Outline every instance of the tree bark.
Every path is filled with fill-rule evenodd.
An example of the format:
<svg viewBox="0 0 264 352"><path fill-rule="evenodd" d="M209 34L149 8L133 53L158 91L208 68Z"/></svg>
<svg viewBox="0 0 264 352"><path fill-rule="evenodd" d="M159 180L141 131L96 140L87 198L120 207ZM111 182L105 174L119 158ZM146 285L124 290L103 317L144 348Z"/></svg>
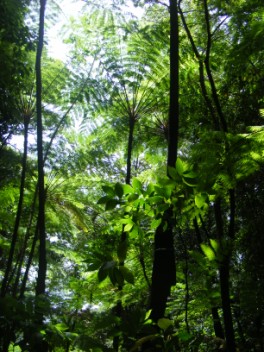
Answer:
<svg viewBox="0 0 264 352"><path fill-rule="evenodd" d="M39 32L37 51L36 58L36 98L37 120L37 137L38 159L38 191L39 198L38 221L39 250L39 264L37 281L36 290L36 295L44 294L45 292L46 270L47 266L46 257L46 243L45 220L45 194L44 173L43 150L43 136L42 113L42 77L41 62L44 39L44 23L46 0L40 0Z"/></svg>
<svg viewBox="0 0 264 352"><path fill-rule="evenodd" d="M4 277L2 282L1 293L1 297L5 296L7 292L9 283L10 275L11 270L13 262L15 249L18 237L18 231L21 217L22 213L22 209L24 196L25 181L26 173L27 153L28 145L28 135L29 117L24 115L24 147L22 164L22 168L20 188L20 192L18 205L15 222L11 245L8 258L5 272Z"/></svg>
<svg viewBox="0 0 264 352"><path fill-rule="evenodd" d="M175 285L176 281L176 270L173 237L173 231L175 226L175 222L173 218L173 212L170 207L163 215L162 221L156 230L154 244L154 256L152 274L152 280L150 306L151 310L150 318L154 321L156 321L165 315L166 303L170 294L171 286ZM167 167L174 167L177 159L179 119L179 47L178 24L178 17L177 0L170 0L170 96L168 140L168 150Z"/></svg>
<svg viewBox="0 0 264 352"><path fill-rule="evenodd" d="M229 275L230 269L229 271L230 253L223 253L224 257L220 264L219 270L220 280L220 285L222 305L223 314L225 331L226 344L228 352L234 352L236 351L234 331L230 297L229 286ZM219 237L220 244L224 237L224 232L222 216L221 202L220 199L216 199L214 206L216 224L218 239ZM229 224L233 224L233 220L229 220ZM234 215L234 209L230 212Z"/></svg>

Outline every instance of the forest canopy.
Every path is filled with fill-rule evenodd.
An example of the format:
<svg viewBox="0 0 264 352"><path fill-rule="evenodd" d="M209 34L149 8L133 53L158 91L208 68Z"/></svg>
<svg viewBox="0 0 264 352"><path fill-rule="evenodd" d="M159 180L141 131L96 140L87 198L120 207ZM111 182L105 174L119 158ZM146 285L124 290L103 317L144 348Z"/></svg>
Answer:
<svg viewBox="0 0 264 352"><path fill-rule="evenodd" d="M264 158L264 3L260 0L163 0L64 1L61 5L57 0L0 0L0 160L0 350L4 352L22 352L192 351L264 352ZM61 61L51 54L52 34L63 19L60 34L68 57ZM70 3L81 10L73 16L68 15L64 9Z"/></svg>

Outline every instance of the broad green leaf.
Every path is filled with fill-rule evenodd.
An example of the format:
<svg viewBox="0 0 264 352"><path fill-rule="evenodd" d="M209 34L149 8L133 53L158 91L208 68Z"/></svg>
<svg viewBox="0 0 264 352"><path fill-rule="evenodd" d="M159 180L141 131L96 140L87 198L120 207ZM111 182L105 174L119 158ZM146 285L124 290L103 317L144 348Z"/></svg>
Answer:
<svg viewBox="0 0 264 352"><path fill-rule="evenodd" d="M114 199L110 199L106 202L105 206L105 210L110 210L114 209L119 202L117 201L119 200Z"/></svg>
<svg viewBox="0 0 264 352"><path fill-rule="evenodd" d="M98 278L99 282L101 282L106 279L107 275L108 276L110 268L111 269L113 269L116 264L116 262L114 261L108 261L104 263L103 264L99 269L98 274Z"/></svg>
<svg viewBox="0 0 264 352"><path fill-rule="evenodd" d="M176 168L169 166L168 167L168 172L169 178L170 176L173 180L177 180L178 178L178 173L176 169Z"/></svg>
<svg viewBox="0 0 264 352"><path fill-rule="evenodd" d="M133 178L132 181L132 187L136 190L141 191L142 189L142 184L137 178Z"/></svg>
<svg viewBox="0 0 264 352"><path fill-rule="evenodd" d="M151 204L155 204L159 203L163 201L163 197L159 196L152 196L154 197L149 197L149 203Z"/></svg>
<svg viewBox="0 0 264 352"><path fill-rule="evenodd" d="M139 195L135 193L131 194L130 194L128 198L128 201L131 202L132 202L138 199Z"/></svg>
<svg viewBox="0 0 264 352"><path fill-rule="evenodd" d="M100 198L97 202L97 204L103 204L107 203L108 200L111 199L109 196L104 196Z"/></svg>
<svg viewBox="0 0 264 352"><path fill-rule="evenodd" d="M118 221L120 224L124 224L133 223L133 222L132 218L128 217L126 218L121 219Z"/></svg>
<svg viewBox="0 0 264 352"><path fill-rule="evenodd" d="M115 186L115 191L116 195L120 198L122 198L123 194L124 194L124 190L122 184L120 183L116 183Z"/></svg>
<svg viewBox="0 0 264 352"><path fill-rule="evenodd" d="M211 247L205 244L202 244L200 245L203 252L210 261L216 260L215 259L216 257L214 252Z"/></svg>
<svg viewBox="0 0 264 352"><path fill-rule="evenodd" d="M60 331L65 331L69 329L69 327L64 323L59 323L55 325L55 328Z"/></svg>
<svg viewBox="0 0 264 352"><path fill-rule="evenodd" d="M218 241L214 239L210 239L209 242L210 240L211 247L213 247L214 251L217 253L219 250L219 242Z"/></svg>
<svg viewBox="0 0 264 352"><path fill-rule="evenodd" d="M134 284L134 276L131 270L130 271L127 267L123 266L120 266L119 269L123 276L125 281L126 281L131 284Z"/></svg>
<svg viewBox="0 0 264 352"><path fill-rule="evenodd" d="M132 230L129 235L131 239L132 238L136 238L139 232L139 229L137 225L135 224Z"/></svg>
<svg viewBox="0 0 264 352"><path fill-rule="evenodd" d="M129 185L128 184L124 184L122 185L123 191L123 192L125 195L128 194L134 193L134 189Z"/></svg>
<svg viewBox="0 0 264 352"><path fill-rule="evenodd" d="M176 170L179 175L182 176L184 171L184 165L182 160L178 157L176 163Z"/></svg>
<svg viewBox="0 0 264 352"><path fill-rule="evenodd" d="M148 184L146 192L147 195L151 195L151 194L154 190L154 186L151 182L150 184Z"/></svg>
<svg viewBox="0 0 264 352"><path fill-rule="evenodd" d="M155 229L161 224L162 220L161 218L157 219L153 219L151 223L151 229Z"/></svg>
<svg viewBox="0 0 264 352"><path fill-rule="evenodd" d="M145 315L145 319L143 320L148 320L151 314L152 310L151 309L147 311Z"/></svg>
<svg viewBox="0 0 264 352"><path fill-rule="evenodd" d="M114 196L115 194L115 193L112 187L105 185L103 186L102 187L102 188L105 193L110 196Z"/></svg>
<svg viewBox="0 0 264 352"><path fill-rule="evenodd" d="M158 320L157 324L161 329L165 331L166 330L171 326L173 325L173 321L169 319L165 318L162 318Z"/></svg>
<svg viewBox="0 0 264 352"><path fill-rule="evenodd" d="M108 275L108 271L103 269L102 267L101 267L98 272L98 278L99 282L101 282L105 280Z"/></svg>
<svg viewBox="0 0 264 352"><path fill-rule="evenodd" d="M207 202L207 198L208 198L206 193L198 193L200 194L196 194L195 197L195 204L198 208L202 208Z"/></svg>
<svg viewBox="0 0 264 352"><path fill-rule="evenodd" d="M125 225L124 230L126 232L128 232L133 228L134 224L135 223L129 223Z"/></svg>

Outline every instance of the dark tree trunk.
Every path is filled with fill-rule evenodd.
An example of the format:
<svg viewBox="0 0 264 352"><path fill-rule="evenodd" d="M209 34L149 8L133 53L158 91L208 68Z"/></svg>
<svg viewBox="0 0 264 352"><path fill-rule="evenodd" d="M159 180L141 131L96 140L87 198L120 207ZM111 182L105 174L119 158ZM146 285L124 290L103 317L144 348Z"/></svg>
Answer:
<svg viewBox="0 0 264 352"><path fill-rule="evenodd" d="M176 270L174 249L173 236L173 232L175 225L172 209L168 209L164 214L161 223L156 230L154 245L154 257L152 275L151 298L150 303L151 313L150 318L155 321L161 318L165 315L166 303L170 293L171 286L175 285L176 281ZM178 139L179 113L179 49L178 26L178 17L177 0L171 0L170 3L170 95L169 118L168 143L168 152L167 167L175 167L177 157Z"/></svg>
<svg viewBox="0 0 264 352"><path fill-rule="evenodd" d="M21 298L25 297L24 296L28 279L29 271L32 263L36 245L38 236L38 223L36 226L35 236L34 234L33 240L31 246L31 248L28 259L25 272L22 280L19 297Z"/></svg>
<svg viewBox="0 0 264 352"><path fill-rule="evenodd" d="M38 159L38 174L39 200L38 223L39 249L39 264L36 291L36 295L45 294L46 270L47 265L46 260L46 244L45 221L45 195L44 174L43 151L43 140L42 133L43 135L42 116L42 77L41 62L44 38L44 23L46 0L40 0L39 34L37 50L36 61L36 98L37 120L37 137Z"/></svg>
<svg viewBox="0 0 264 352"><path fill-rule="evenodd" d="M128 140L127 157L127 163L126 180L126 184L130 184L131 178L131 167L132 159L133 141L133 137L135 122L135 115L134 117L133 115L129 117L129 136Z"/></svg>
<svg viewBox="0 0 264 352"><path fill-rule="evenodd" d="M226 345L229 352L236 352L235 342L233 322L231 307L229 287L229 269L230 253L224 253L224 259L221 261L219 269L220 279L220 285L222 305L224 322L225 329ZM217 199L214 205L217 234L220 242L220 244L224 237L224 233L222 215L221 203L220 199ZM233 229L234 222L231 218L228 223L232 225L229 229L229 235L231 232L234 236ZM231 216L234 216L234 209L231 209ZM232 205L235 198L231 197L231 203ZM233 192L230 193L233 195Z"/></svg>
<svg viewBox="0 0 264 352"><path fill-rule="evenodd" d="M213 324L214 328L215 336L221 338L221 339L225 339L225 337L223 329L217 307L212 307L211 310L212 315L213 319Z"/></svg>
<svg viewBox="0 0 264 352"><path fill-rule="evenodd" d="M227 351L230 352L235 352L236 350L234 333L232 313L231 310L230 296L229 289L229 261L227 257L221 264L221 266L219 270L220 276L220 282L221 294L223 314L225 328L225 332Z"/></svg>
<svg viewBox="0 0 264 352"><path fill-rule="evenodd" d="M27 155L28 145L28 135L29 117L24 115L24 150L22 164L22 168L20 188L20 193L18 205L15 222L13 234L8 259L4 276L2 283L1 292L1 297L5 296L8 288L11 270L14 258L14 254L15 248L17 242L19 225L22 213L23 200L24 196L24 192L26 172Z"/></svg>
<svg viewBox="0 0 264 352"><path fill-rule="evenodd" d="M177 157L178 143L179 117L179 44L178 21L178 17L177 0L170 0L170 100L169 113L168 136L168 156L167 165L171 167L175 167Z"/></svg>
<svg viewBox="0 0 264 352"><path fill-rule="evenodd" d="M128 140L127 151L126 172L126 184L130 184L131 178L131 167L132 159L133 141L133 137L136 118L133 114L132 111L129 117L129 131ZM114 308L115 314L118 318L122 319L122 315L123 309L121 300L119 300ZM117 351L119 350L120 340L120 336L118 335L113 337L113 348L116 352ZM120 238L120 244L126 241L127 241L127 234L124 230L124 225L123 228ZM124 266L124 260L120 260L119 262L119 266ZM117 290L122 291L123 287L124 286L119 286Z"/></svg>

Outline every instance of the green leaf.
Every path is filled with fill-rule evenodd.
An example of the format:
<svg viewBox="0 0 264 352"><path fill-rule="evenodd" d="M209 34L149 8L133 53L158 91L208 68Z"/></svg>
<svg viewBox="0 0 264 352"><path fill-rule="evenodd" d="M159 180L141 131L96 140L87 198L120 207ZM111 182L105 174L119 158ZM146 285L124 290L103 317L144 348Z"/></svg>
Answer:
<svg viewBox="0 0 264 352"><path fill-rule="evenodd" d="M135 193L131 194L128 198L128 201L131 202L132 202L138 199L139 197L139 195Z"/></svg>
<svg viewBox="0 0 264 352"><path fill-rule="evenodd" d="M143 320L148 320L151 314L152 310L151 309L147 311L145 315L145 319Z"/></svg>
<svg viewBox="0 0 264 352"><path fill-rule="evenodd" d="M121 266L120 265L119 269L123 276L125 281L126 281L131 284L134 284L134 276L131 270L130 271L127 267Z"/></svg>
<svg viewBox="0 0 264 352"><path fill-rule="evenodd" d="M114 199L110 199L106 202L105 207L106 212L107 210L111 210L114 209L119 202L118 200Z"/></svg>
<svg viewBox="0 0 264 352"><path fill-rule="evenodd" d="M214 239L210 239L209 241L210 241L211 246L217 254L218 250L219 252L219 242L218 241Z"/></svg>
<svg viewBox="0 0 264 352"><path fill-rule="evenodd" d="M141 191L142 189L142 184L137 178L133 178L132 183L132 187L136 190Z"/></svg>
<svg viewBox="0 0 264 352"><path fill-rule="evenodd" d="M103 263L101 267L99 269L98 274L98 278L99 282L103 282L101 281L105 280L109 273L109 270L114 268L116 264L116 262L114 261L108 261L104 263Z"/></svg>
<svg viewBox="0 0 264 352"><path fill-rule="evenodd" d="M152 196L154 197L149 197L149 203L152 204L157 204L161 202L163 202L163 197L159 196Z"/></svg>
<svg viewBox="0 0 264 352"><path fill-rule="evenodd" d="M108 203L106 202L110 199L109 196L104 196L100 198L97 202L97 204L103 204Z"/></svg>
<svg viewBox="0 0 264 352"><path fill-rule="evenodd" d="M215 260L216 257L214 252L211 247L205 244L202 244L200 245L203 252L207 258L211 261Z"/></svg>
<svg viewBox="0 0 264 352"><path fill-rule="evenodd" d="M139 227L135 224L132 230L133 231L131 231L129 236L132 238L136 238L139 232Z"/></svg>
<svg viewBox="0 0 264 352"><path fill-rule="evenodd" d="M188 178L197 178L197 174L193 171L189 171L187 170L183 172L183 177Z"/></svg>
<svg viewBox="0 0 264 352"><path fill-rule="evenodd" d="M59 323L55 325L55 328L60 331L65 331L69 329L69 327L64 323Z"/></svg>
<svg viewBox="0 0 264 352"><path fill-rule="evenodd" d="M184 171L184 165L182 160L178 157L176 163L176 170L179 175L182 176Z"/></svg>
<svg viewBox="0 0 264 352"><path fill-rule="evenodd" d="M200 193L195 195L195 204L198 208L202 208L203 206L207 204L207 200L208 198L206 193Z"/></svg>
<svg viewBox="0 0 264 352"><path fill-rule="evenodd" d="M105 280L108 275L108 271L103 269L102 267L101 267L98 272L98 278L99 282L101 282Z"/></svg>
<svg viewBox="0 0 264 352"><path fill-rule="evenodd" d="M134 224L133 222L131 223L129 223L125 225L124 230L126 232L128 232L133 228Z"/></svg>
<svg viewBox="0 0 264 352"><path fill-rule="evenodd" d="M151 229L155 229L161 224L162 220L161 218L157 219L153 219L151 223Z"/></svg>
<svg viewBox="0 0 264 352"><path fill-rule="evenodd" d="M168 174L173 180L177 180L178 178L178 173L176 169L174 167L168 166Z"/></svg>
<svg viewBox="0 0 264 352"><path fill-rule="evenodd" d="M173 323L170 319L164 318L162 318L158 320L157 324L161 329L165 331L166 330L171 326L173 325Z"/></svg>
<svg viewBox="0 0 264 352"><path fill-rule="evenodd" d="M112 187L105 185L103 186L102 187L103 191L108 195L113 196L115 195L115 193Z"/></svg>
<svg viewBox="0 0 264 352"><path fill-rule="evenodd" d="M124 194L124 190L122 184L120 183L116 183L115 186L115 191L116 195L120 198L122 198L123 194Z"/></svg>
<svg viewBox="0 0 264 352"><path fill-rule="evenodd" d="M129 185L128 184L124 184L122 185L123 191L123 192L125 195L128 194L134 193L134 189Z"/></svg>
<svg viewBox="0 0 264 352"><path fill-rule="evenodd" d="M154 186L151 182L150 184L148 184L146 192L147 195L151 195L154 191Z"/></svg>

